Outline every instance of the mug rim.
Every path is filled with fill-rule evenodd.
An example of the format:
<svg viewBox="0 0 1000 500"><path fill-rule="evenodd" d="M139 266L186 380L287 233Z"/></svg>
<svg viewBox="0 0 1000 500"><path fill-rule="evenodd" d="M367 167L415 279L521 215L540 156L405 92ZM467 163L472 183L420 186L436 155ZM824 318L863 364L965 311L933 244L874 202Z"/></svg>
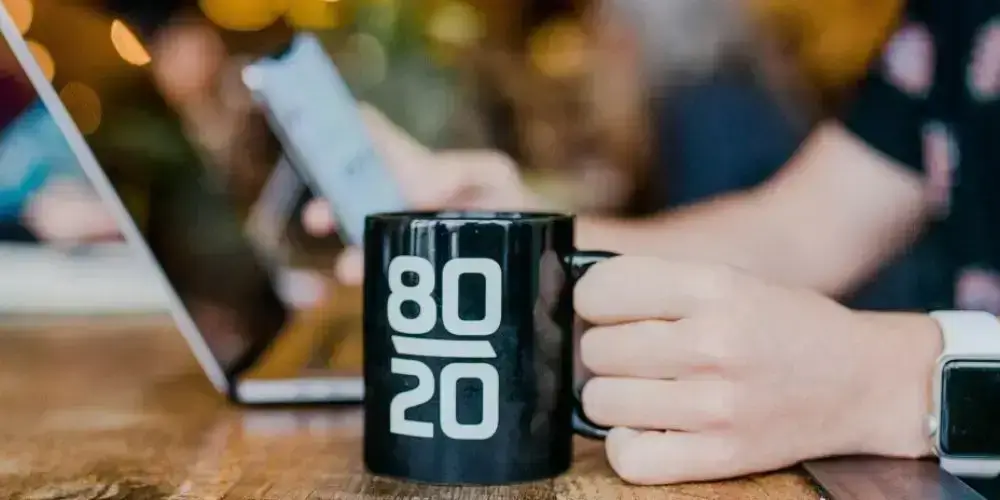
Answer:
<svg viewBox="0 0 1000 500"><path fill-rule="evenodd" d="M415 220L428 221L480 221L537 222L571 220L575 217L573 213L545 211L467 210L415 210L413 211L398 211L374 213L367 216L370 220L383 221Z"/></svg>

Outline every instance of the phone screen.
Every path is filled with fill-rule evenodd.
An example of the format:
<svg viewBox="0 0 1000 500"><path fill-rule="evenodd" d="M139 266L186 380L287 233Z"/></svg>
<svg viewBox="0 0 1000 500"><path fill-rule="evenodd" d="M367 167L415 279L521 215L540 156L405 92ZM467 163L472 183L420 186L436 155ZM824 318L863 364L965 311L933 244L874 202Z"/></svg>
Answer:
<svg viewBox="0 0 1000 500"><path fill-rule="evenodd" d="M212 137L195 142L191 124L166 98L162 84L147 67L132 67L119 59L93 71L79 70L52 82L71 115L75 104L67 89L88 89L92 115L98 115L99 123L85 131L85 139L172 286L220 365L230 373L242 371L279 337L304 350L322 346L330 351L286 357L286 365L270 372L276 377L293 377L310 368L326 368L339 375L360 376L360 364L334 363L337 346L310 338L324 333L325 323L314 318L330 305L322 302L299 311L287 304L278 291L287 272L286 263L274 261L265 243L254 239L260 231L260 218L250 221L263 185L245 179L267 179L275 162L240 161L238 150L228 154L237 158L231 162L217 161L228 156L212 150ZM96 8L66 2L46 3L46 9L61 11L59 29L32 28L34 43L49 48L53 67L81 65L69 48L95 45L95 26L110 30L112 19ZM0 52L0 80L23 94L24 99L5 114L1 112L0 133L21 121L27 111L47 114L4 39ZM48 181L88 183L80 166L62 157L53 160ZM64 136L44 140L37 146L49 150L69 150ZM202 123L227 119L224 111L214 116L210 113L201 116ZM113 50L106 57L116 57Z"/></svg>

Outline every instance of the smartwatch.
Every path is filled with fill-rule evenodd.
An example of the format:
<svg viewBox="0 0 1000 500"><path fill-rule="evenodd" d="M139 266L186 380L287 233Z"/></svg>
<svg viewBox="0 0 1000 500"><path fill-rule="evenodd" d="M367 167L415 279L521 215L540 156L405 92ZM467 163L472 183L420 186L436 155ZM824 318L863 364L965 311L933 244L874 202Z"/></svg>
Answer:
<svg viewBox="0 0 1000 500"><path fill-rule="evenodd" d="M930 314L940 325L944 349L938 359L933 385L934 408L929 420L931 437L935 454L940 458L940 467L957 476L972 477L995 477L1000 475L1000 321L990 313L975 311L937 311Z"/></svg>

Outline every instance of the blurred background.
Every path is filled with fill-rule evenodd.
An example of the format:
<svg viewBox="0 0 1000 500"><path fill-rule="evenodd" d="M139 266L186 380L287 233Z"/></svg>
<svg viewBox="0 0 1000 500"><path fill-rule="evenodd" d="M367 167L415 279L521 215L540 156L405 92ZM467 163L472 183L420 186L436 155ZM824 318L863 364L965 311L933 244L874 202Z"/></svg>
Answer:
<svg viewBox="0 0 1000 500"><path fill-rule="evenodd" d="M136 159L155 153L161 168L182 167L195 159L214 168L244 214L256 213L281 151L239 79L244 63L283 46L295 30L317 31L356 96L375 105L427 147L499 148L515 159L532 186L568 210L636 215L678 206L762 182L782 165L816 121L837 113L898 19L900 0L38 0L2 0L70 113L108 169L132 187L126 201L137 215L143 211L143 168ZM6 219L1 232L8 258L0 258L0 273L23 278L0 292L0 303L13 310L61 308L78 312L156 308L163 296L146 286L142 270L127 264L129 253L116 244L51 248L16 216ZM280 197L280 230L269 229L275 248L296 269L323 276L340 246L339 240L310 238L299 225L297 212L311 194L292 179ZM872 308L917 308L931 300L899 277L928 262L915 250L852 300ZM16 85L0 91L0 127L12 122L32 98L17 95ZM23 191L35 188L27 176L7 183ZM293 287L308 295L310 279L295 279ZM25 293L26 275L38 289Z"/></svg>

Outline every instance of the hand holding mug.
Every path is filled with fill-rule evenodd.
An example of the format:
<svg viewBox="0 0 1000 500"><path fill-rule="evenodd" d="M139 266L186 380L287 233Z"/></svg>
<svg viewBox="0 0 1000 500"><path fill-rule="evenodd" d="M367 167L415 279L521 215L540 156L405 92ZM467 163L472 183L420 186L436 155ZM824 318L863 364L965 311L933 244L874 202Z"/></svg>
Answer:
<svg viewBox="0 0 1000 500"><path fill-rule="evenodd" d="M596 264L576 286L575 311L595 326L583 335L580 349L584 363L595 375L582 390L585 413L595 423L612 427L606 445L610 465L624 480L645 485L722 479L785 468L803 460L834 455L865 454L915 458L929 453L925 423L933 363L939 351L940 334L932 318L917 314L869 314L852 311L817 293L770 284L730 268L650 258L620 257ZM899 352L921 352L922 356L901 358Z"/></svg>

